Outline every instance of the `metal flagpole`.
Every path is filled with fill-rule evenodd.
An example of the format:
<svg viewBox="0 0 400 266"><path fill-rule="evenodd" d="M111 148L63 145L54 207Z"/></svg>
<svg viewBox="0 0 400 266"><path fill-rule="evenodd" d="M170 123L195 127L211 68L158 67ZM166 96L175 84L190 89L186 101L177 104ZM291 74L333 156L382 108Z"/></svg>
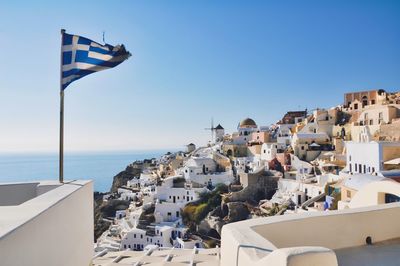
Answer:
<svg viewBox="0 0 400 266"><path fill-rule="evenodd" d="M63 36L65 32L65 29L61 29L61 37L62 35L61 42L61 46L60 67L60 129L59 150L59 182L62 183L64 178L63 173L63 166L64 152L63 148L64 136L64 91L62 85L62 65L63 53L62 48L63 40Z"/></svg>

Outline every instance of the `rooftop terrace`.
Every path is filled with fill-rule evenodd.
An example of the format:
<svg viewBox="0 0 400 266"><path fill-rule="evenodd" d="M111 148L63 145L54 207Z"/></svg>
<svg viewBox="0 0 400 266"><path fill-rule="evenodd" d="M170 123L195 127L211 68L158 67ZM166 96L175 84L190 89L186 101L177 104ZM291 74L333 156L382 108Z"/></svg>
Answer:
<svg viewBox="0 0 400 266"><path fill-rule="evenodd" d="M55 181L48 181L25 183L0 184L0 258L2 266L21 265L39 266L48 265L89 265L93 255L93 195L92 182L79 180L61 184Z"/></svg>
<svg viewBox="0 0 400 266"><path fill-rule="evenodd" d="M157 266L161 265L178 266L190 265L203 266L219 266L219 249L198 249L194 248L193 250L175 249L165 249L154 247L144 252L135 251L104 252L97 255L93 260L93 266L127 266L136 265Z"/></svg>
<svg viewBox="0 0 400 266"><path fill-rule="evenodd" d="M219 265L224 266L299 265L322 265L327 266L348 265L353 266L364 265L400 265L400 203L393 203L360 208L326 212L305 213L254 219L225 225L222 230L221 249L165 249L153 246L142 252L128 251L102 252L93 257L93 200L92 181L75 181L63 183L42 182L7 184L0 185L0 251L1 265L28 265L32 266L53 265L69 266L84 265L109 265ZM366 245L369 239L372 245Z"/></svg>

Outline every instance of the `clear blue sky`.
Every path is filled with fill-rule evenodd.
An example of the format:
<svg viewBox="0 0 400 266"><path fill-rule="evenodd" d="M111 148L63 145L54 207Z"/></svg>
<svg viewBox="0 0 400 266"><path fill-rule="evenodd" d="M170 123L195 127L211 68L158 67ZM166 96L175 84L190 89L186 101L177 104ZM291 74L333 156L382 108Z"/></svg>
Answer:
<svg viewBox="0 0 400 266"><path fill-rule="evenodd" d="M102 31L106 31L106 41L111 44L123 43L134 56L116 68L87 76L71 84L66 91L66 150L135 150L166 148L180 148L189 141L205 145L210 135L203 129L209 125L211 116L229 131L233 131L241 118L252 117L259 125L267 125L277 120L288 110L333 106L341 103L345 91L379 88L396 91L400 86L400 1L146 1L34 1L10 1L0 2L0 151L58 151L60 29L65 28L67 32L84 36L101 42Z"/></svg>

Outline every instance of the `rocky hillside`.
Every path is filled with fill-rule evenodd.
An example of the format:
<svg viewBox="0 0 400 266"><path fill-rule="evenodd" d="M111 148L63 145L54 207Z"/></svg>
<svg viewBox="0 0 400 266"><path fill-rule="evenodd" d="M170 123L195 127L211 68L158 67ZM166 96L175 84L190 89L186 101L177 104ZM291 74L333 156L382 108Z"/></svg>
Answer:
<svg viewBox="0 0 400 266"><path fill-rule="evenodd" d="M108 229L111 224L112 223L108 221L115 216L115 212L118 210L124 210L128 208L130 203L129 201L118 200L116 199L111 199L107 201L103 201L103 194L96 192L94 194L94 239L98 240L97 239L102 233Z"/></svg>
<svg viewBox="0 0 400 266"><path fill-rule="evenodd" d="M125 170L120 172L115 177L114 175L113 181L110 192L112 193L117 192L117 189L122 186L127 184L127 182L135 177L139 177L143 170L143 163L140 161L135 161L135 162L127 166Z"/></svg>
<svg viewBox="0 0 400 266"><path fill-rule="evenodd" d="M129 208L129 201L124 201L118 200L113 198L118 198L117 195L112 196L111 199L105 202L103 200L103 196L107 193L94 192L94 239L96 240L102 233L108 229L111 224L107 218L112 218L115 214L115 210L123 210ZM151 166L151 160L147 159L143 161L136 161L126 167L125 171L122 171L113 177L113 182L110 191L112 194L117 192L118 188L127 184L127 181L140 176L144 168Z"/></svg>
<svg viewBox="0 0 400 266"><path fill-rule="evenodd" d="M101 210L101 207L103 203L103 193L95 192L94 195L94 239L97 240L97 239L104 231L108 229L111 223L104 220L103 217Z"/></svg>

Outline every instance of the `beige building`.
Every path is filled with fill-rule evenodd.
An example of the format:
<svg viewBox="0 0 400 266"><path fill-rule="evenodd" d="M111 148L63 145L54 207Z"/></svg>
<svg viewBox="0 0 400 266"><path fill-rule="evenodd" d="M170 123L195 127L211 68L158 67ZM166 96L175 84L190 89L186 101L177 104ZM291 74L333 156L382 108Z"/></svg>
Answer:
<svg viewBox="0 0 400 266"><path fill-rule="evenodd" d="M223 154L229 157L246 157L248 152L247 145L243 144L242 145L234 144L223 144L222 147Z"/></svg>
<svg viewBox="0 0 400 266"><path fill-rule="evenodd" d="M298 157L302 160L311 161L315 159L319 155L323 149L329 149L330 144L330 140L329 136L325 133L295 133L293 136L291 145L294 152L294 155Z"/></svg>
<svg viewBox="0 0 400 266"><path fill-rule="evenodd" d="M249 144L247 148L247 156L256 156L261 154L261 150L262 144L255 144L253 145Z"/></svg>
<svg viewBox="0 0 400 266"><path fill-rule="evenodd" d="M370 107L364 109L361 113L358 118L358 125L378 125L391 123L393 119L399 118L400 116L400 105L382 105L378 106Z"/></svg>
<svg viewBox="0 0 400 266"><path fill-rule="evenodd" d="M373 175L361 174L354 174L356 175L351 175L342 183L341 188L341 201L349 203L354 196L355 196L357 192L370 183L383 180L385 177Z"/></svg>
<svg viewBox="0 0 400 266"><path fill-rule="evenodd" d="M383 104L386 99L386 92L383 90L373 90L369 91L365 91L346 93L344 96L344 106L348 108L349 111L355 111L360 110L367 106L372 105L379 104Z"/></svg>

